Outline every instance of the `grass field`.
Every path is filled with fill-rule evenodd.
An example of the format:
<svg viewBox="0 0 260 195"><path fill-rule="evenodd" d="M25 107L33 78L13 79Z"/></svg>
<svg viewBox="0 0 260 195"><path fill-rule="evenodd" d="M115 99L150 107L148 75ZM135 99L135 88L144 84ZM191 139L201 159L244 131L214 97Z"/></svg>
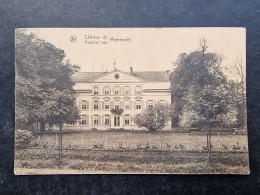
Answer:
<svg viewBox="0 0 260 195"><path fill-rule="evenodd" d="M33 145L27 148L15 149L15 174L60 174L65 173L69 174L116 173L136 173L140 174L153 173L200 174L210 173L215 174L249 174L247 148L242 148L239 150L232 150L232 146L238 142L240 146L247 145L247 136L243 135L219 135L213 135L213 150L211 163L208 164L207 152L202 150L202 146L206 145L206 136L201 133L186 134L174 133L156 133L136 132L132 133L128 132L88 132L85 134L80 133L66 134L63 135L64 148L62 161L58 161L57 138L55 134L45 135L38 137L32 141ZM103 148L93 147L98 144L103 144ZM219 139L221 144L224 144L227 148L219 147Z"/></svg>

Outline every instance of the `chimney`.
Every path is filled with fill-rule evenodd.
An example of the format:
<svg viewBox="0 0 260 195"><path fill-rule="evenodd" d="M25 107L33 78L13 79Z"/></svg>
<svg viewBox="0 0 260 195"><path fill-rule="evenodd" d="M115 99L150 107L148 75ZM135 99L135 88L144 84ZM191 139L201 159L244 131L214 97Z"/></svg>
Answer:
<svg viewBox="0 0 260 195"><path fill-rule="evenodd" d="M130 67L130 74L133 75L133 67Z"/></svg>

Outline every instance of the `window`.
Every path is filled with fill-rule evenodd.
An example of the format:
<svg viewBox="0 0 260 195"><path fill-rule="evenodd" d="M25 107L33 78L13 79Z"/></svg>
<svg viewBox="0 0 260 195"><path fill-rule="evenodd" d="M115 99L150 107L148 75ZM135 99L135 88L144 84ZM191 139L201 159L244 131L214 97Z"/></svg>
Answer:
<svg viewBox="0 0 260 195"><path fill-rule="evenodd" d="M114 94L117 95L119 94L119 87L117 85L114 89Z"/></svg>
<svg viewBox="0 0 260 195"><path fill-rule="evenodd" d="M110 116L109 115L105 115L105 125L110 125Z"/></svg>
<svg viewBox="0 0 260 195"><path fill-rule="evenodd" d="M98 101L94 101L94 110L98 110Z"/></svg>
<svg viewBox="0 0 260 195"><path fill-rule="evenodd" d="M81 118L81 125L87 125L87 116L86 115L82 115Z"/></svg>
<svg viewBox="0 0 260 195"><path fill-rule="evenodd" d="M136 103L136 109L141 109L141 100L137 100Z"/></svg>
<svg viewBox="0 0 260 195"><path fill-rule="evenodd" d="M105 101L104 104L104 108L105 110L109 110L110 106L110 102L109 101Z"/></svg>
<svg viewBox="0 0 260 195"><path fill-rule="evenodd" d="M142 91L141 87L139 86L137 87L136 88L136 93L137 95L141 95Z"/></svg>
<svg viewBox="0 0 260 195"><path fill-rule="evenodd" d="M115 109L119 109L120 107L120 102L119 101L115 101Z"/></svg>
<svg viewBox="0 0 260 195"><path fill-rule="evenodd" d="M70 121L69 124L71 126L75 126L76 125L76 121Z"/></svg>
<svg viewBox="0 0 260 195"><path fill-rule="evenodd" d="M153 109L154 104L153 106L153 100L149 100L148 103L148 109Z"/></svg>
<svg viewBox="0 0 260 195"><path fill-rule="evenodd" d="M94 125L99 125L99 116L98 115L94 115Z"/></svg>
<svg viewBox="0 0 260 195"><path fill-rule="evenodd" d="M125 96L126 95L130 95L130 87L128 86L127 85L124 89Z"/></svg>
<svg viewBox="0 0 260 195"><path fill-rule="evenodd" d="M110 94L110 90L109 86L106 86L104 91L105 95L109 95Z"/></svg>
<svg viewBox="0 0 260 195"><path fill-rule="evenodd" d="M125 101L124 104L125 110L130 110L130 101Z"/></svg>
<svg viewBox="0 0 260 195"><path fill-rule="evenodd" d="M94 86L94 95L98 95L98 86Z"/></svg>
<svg viewBox="0 0 260 195"><path fill-rule="evenodd" d="M125 115L125 125L129 125L130 123L130 116L129 115Z"/></svg>
<svg viewBox="0 0 260 195"><path fill-rule="evenodd" d="M84 110L87 109L87 101L83 100L85 101L82 101L82 106L80 107Z"/></svg>

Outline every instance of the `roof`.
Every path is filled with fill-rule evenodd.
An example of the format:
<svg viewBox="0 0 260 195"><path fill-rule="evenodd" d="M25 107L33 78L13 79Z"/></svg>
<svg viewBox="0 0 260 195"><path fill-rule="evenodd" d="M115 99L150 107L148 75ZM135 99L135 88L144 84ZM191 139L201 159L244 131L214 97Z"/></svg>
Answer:
<svg viewBox="0 0 260 195"><path fill-rule="evenodd" d="M167 72L165 71L144 71L142 72L133 72L133 76L140 78L146 81L148 81L155 82L153 81L161 82L165 82L169 81L169 76L167 76Z"/></svg>
<svg viewBox="0 0 260 195"><path fill-rule="evenodd" d="M89 82L94 79L106 74L108 73L106 72L79 72L75 73L72 77L72 79L76 82Z"/></svg>
<svg viewBox="0 0 260 195"><path fill-rule="evenodd" d="M133 72L133 74L132 75L145 81L152 82L165 82L169 81L169 77L166 71L142 71L138 72ZM96 78L98 78L104 75L109 74L109 72L77 72L72 77L75 82L90 82ZM123 73L130 74L129 72L125 72Z"/></svg>

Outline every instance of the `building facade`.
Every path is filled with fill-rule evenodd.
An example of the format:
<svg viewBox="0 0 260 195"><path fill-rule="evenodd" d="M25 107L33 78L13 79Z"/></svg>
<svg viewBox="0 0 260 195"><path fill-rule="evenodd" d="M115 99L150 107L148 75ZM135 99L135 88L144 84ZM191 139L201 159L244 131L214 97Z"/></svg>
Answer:
<svg viewBox="0 0 260 195"><path fill-rule="evenodd" d="M148 108L152 108L157 103L163 103L161 104L171 103L171 97L169 75L169 71L155 72L133 72L132 67L129 73L118 70L114 70L110 72L82 72L76 73L73 77L76 84L75 86L75 90L77 94L77 105L80 111L80 119L77 121L73 121L69 124L66 125L65 129L90 130L94 128L100 130L104 130L122 128L129 130L144 129L139 127L135 124L134 119L135 115ZM164 129L171 129L171 121L169 121ZM122 113L116 113L112 111L121 110Z"/></svg>

